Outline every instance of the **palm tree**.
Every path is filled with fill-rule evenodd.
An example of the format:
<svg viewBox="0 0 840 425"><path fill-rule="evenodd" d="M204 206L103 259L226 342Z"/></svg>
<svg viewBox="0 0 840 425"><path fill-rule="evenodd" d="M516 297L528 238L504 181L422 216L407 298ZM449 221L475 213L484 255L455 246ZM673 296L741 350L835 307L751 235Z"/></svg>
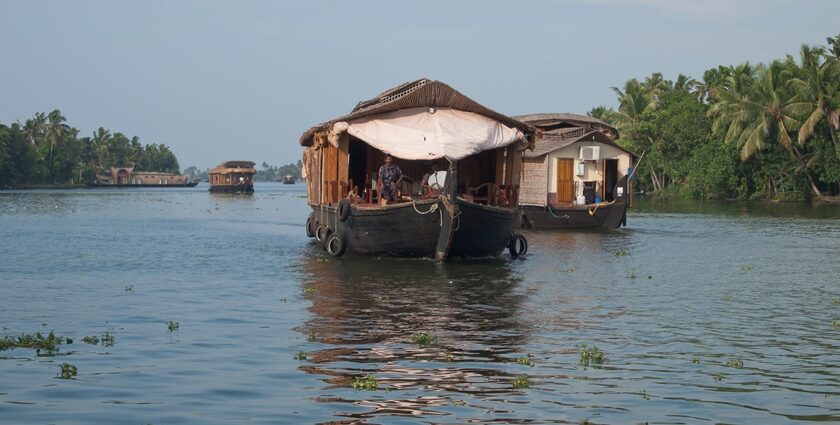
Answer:
<svg viewBox="0 0 840 425"><path fill-rule="evenodd" d="M66 118L62 115L60 111L56 109L51 112L48 116L44 134L45 140L50 146L48 158L48 167L52 174L52 156L55 145L64 145L65 138L69 135L69 126L65 124Z"/></svg>
<svg viewBox="0 0 840 425"><path fill-rule="evenodd" d="M813 135L819 123L825 122L829 135L834 147L835 153L840 161L840 147L837 139L836 130L840 129L840 66L836 57L826 54L825 48L816 48L803 45L800 51L801 64L800 75L791 81L798 90L798 97L802 103L800 107L802 111L807 117L800 128L798 135L798 141L802 146Z"/></svg>
<svg viewBox="0 0 840 425"><path fill-rule="evenodd" d="M725 80L719 101L711 106L708 113L713 120L713 131L719 134L723 132L725 141L737 144L741 150L741 159L746 160L767 147L769 143L777 143L793 155L804 166L806 162L804 156L789 135L801 125L793 113L802 106L791 89L792 70L796 66L790 61L774 61L767 66L759 65L753 78L748 64L732 68L732 73ZM817 187L809 170L804 169L815 196L821 197L821 193Z"/></svg>
<svg viewBox="0 0 840 425"><path fill-rule="evenodd" d="M630 125L637 123L645 111L649 111L655 108L651 98L651 92L641 83L635 79L631 79L625 83L623 91L615 87L611 87L618 97L619 103L619 114L620 120L619 124Z"/></svg>

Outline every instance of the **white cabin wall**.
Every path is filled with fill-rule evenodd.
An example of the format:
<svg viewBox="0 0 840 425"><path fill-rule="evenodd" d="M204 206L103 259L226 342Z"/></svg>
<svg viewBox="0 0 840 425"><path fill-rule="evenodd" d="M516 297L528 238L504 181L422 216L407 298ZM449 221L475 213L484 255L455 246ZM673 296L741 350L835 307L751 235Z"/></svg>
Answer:
<svg viewBox="0 0 840 425"><path fill-rule="evenodd" d="M589 141L580 141L547 154L548 159L547 161L548 173L547 186L549 194L556 194L557 190L557 173L556 169L557 163L556 158L571 158L575 160L575 168L580 159L580 148L583 146L600 146L599 161L584 161L584 176L578 176L575 169L574 180L576 183L576 196L582 194L582 181L603 181L602 171L604 159L617 159L619 178L627 174L630 164L630 154L613 146L597 142Z"/></svg>

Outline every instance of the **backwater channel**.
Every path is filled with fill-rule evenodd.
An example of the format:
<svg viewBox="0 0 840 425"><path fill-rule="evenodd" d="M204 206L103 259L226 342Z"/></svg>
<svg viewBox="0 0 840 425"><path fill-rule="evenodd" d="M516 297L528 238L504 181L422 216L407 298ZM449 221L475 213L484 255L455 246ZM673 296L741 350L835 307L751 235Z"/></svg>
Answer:
<svg viewBox="0 0 840 425"><path fill-rule="evenodd" d="M304 186L262 183L253 196L211 195L206 188L0 191L0 337L49 332L74 339L52 354L21 348L0 351L0 424L362 423L721 423L762 424L840 421L840 206L753 203L677 202L659 203L640 197L628 217L628 227L619 231L525 232L531 246L527 257L448 262L353 256L331 259L304 232L307 209ZM607 359L602 365L581 365L580 345L597 346ZM377 391L353 388L367 374L375 376ZM72 380L58 377L62 362L77 366ZM84 344L85 336L104 337L110 343Z"/></svg>

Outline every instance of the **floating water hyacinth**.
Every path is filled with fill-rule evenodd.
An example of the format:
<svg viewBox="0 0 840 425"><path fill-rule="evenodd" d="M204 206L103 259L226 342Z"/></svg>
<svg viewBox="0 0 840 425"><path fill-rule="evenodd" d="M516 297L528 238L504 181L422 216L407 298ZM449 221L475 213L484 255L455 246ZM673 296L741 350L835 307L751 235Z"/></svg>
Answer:
<svg viewBox="0 0 840 425"><path fill-rule="evenodd" d="M511 384L514 389L520 389L529 388L530 384L528 376L524 375L514 378L511 382Z"/></svg>
<svg viewBox="0 0 840 425"><path fill-rule="evenodd" d="M597 367L607 361L605 354L596 346L589 346L586 344L579 344L580 354L580 364L585 367L592 366Z"/></svg>
<svg viewBox="0 0 840 425"><path fill-rule="evenodd" d="M363 377L356 377L352 383L352 387L357 390L361 390L374 391L378 389L378 383L375 374L369 374Z"/></svg>
<svg viewBox="0 0 840 425"><path fill-rule="evenodd" d="M77 367L74 365L68 363L64 363L60 365L59 377L62 379L71 379L77 375Z"/></svg>

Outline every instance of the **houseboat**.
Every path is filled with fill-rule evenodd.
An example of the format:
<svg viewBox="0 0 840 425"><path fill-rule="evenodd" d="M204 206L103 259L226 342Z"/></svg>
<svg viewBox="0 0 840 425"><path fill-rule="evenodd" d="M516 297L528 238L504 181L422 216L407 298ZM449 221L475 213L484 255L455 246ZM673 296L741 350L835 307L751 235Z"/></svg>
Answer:
<svg viewBox="0 0 840 425"><path fill-rule="evenodd" d="M285 174L283 177L283 183L286 184L294 184L295 182L295 176L291 174Z"/></svg>
<svg viewBox="0 0 840 425"><path fill-rule="evenodd" d="M210 186L209 191L212 192L237 193L254 193L253 179L256 173L255 162L251 161L234 160L221 162L217 167L213 168L208 171L208 178Z"/></svg>
<svg viewBox="0 0 840 425"><path fill-rule="evenodd" d="M87 183L87 187L106 188L152 187L193 187L197 185L198 181L189 181L186 176L171 173L140 171L135 170L134 167L111 167L110 173L97 176L95 182Z"/></svg>
<svg viewBox="0 0 840 425"><path fill-rule="evenodd" d="M618 228L626 223L626 212L631 203L632 187L631 172L636 156L616 143L619 136L617 129L604 122L584 115L555 113L526 115L514 117L540 129L542 136L533 150L523 153L523 172L520 202L524 227L541 229L564 228Z"/></svg>
<svg viewBox="0 0 840 425"><path fill-rule="evenodd" d="M312 210L306 225L307 236L316 238L331 256L341 256L347 249L361 254L445 258L498 256L506 247L515 257L527 252L527 240L513 230L521 222L518 206L519 182L523 150L533 147L537 129L479 104L442 82L420 79L392 88L369 100L362 101L348 114L314 126L302 134L299 142L303 147L303 178L307 183L307 198Z"/></svg>

